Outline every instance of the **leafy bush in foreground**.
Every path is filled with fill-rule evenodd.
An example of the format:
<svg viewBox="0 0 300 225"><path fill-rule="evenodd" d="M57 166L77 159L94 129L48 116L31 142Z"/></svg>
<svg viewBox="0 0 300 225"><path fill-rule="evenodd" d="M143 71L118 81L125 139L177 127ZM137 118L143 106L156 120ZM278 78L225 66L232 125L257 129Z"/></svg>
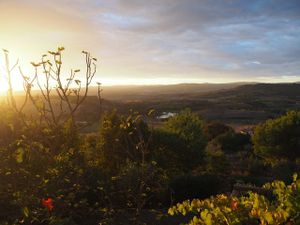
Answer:
<svg viewBox="0 0 300 225"><path fill-rule="evenodd" d="M204 225L221 224L233 225L248 224L296 224L300 224L300 179L297 179L296 173L293 177L293 181L290 185L286 185L283 181L275 181L264 185L263 188L272 192L275 198L271 200L263 195L251 192L249 192L248 196L236 197L227 196L223 194L203 200L195 199L191 201L189 200L179 203L175 206L171 207L168 212L170 215L181 214L185 216L191 214L195 215L188 224L191 225L195 225L206 224Z"/></svg>

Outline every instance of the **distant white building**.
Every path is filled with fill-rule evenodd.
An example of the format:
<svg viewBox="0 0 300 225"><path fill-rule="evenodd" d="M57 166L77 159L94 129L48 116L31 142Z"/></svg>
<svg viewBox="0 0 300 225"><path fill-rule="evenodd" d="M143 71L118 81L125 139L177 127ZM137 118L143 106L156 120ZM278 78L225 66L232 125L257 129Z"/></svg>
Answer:
<svg viewBox="0 0 300 225"><path fill-rule="evenodd" d="M165 120L170 118L176 115L177 113L168 112L164 112L159 116L156 118L160 120Z"/></svg>

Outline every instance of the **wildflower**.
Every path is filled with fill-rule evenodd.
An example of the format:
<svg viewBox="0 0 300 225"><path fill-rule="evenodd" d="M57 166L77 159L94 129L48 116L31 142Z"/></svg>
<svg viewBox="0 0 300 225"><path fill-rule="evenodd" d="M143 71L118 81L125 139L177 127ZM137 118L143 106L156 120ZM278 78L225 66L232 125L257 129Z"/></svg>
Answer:
<svg viewBox="0 0 300 225"><path fill-rule="evenodd" d="M232 200L231 204L231 208L233 211L237 210L238 206L238 201L236 200Z"/></svg>
<svg viewBox="0 0 300 225"><path fill-rule="evenodd" d="M42 199L42 203L44 207L49 208L47 209L51 211L54 207L53 203L53 199L52 198L48 198L46 199Z"/></svg>

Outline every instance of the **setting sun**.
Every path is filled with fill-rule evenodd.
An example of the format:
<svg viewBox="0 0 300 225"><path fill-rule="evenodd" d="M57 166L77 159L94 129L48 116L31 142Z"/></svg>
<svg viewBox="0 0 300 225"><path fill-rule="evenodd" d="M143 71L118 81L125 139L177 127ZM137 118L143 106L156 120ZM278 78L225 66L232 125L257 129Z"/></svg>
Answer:
<svg viewBox="0 0 300 225"><path fill-rule="evenodd" d="M2 95L6 93L8 88L8 86L4 83L7 81L3 81L1 78L0 80L0 94Z"/></svg>
<svg viewBox="0 0 300 225"><path fill-rule="evenodd" d="M18 61L18 59L14 59L9 57L9 53L7 53L8 55L9 64L9 68L6 68L5 55L5 51L7 50L2 50L0 56L0 94L2 94L6 93L9 87L7 69L10 71L10 76L12 87L14 91L21 91L23 88L23 80L21 75L20 75L18 67L21 65Z"/></svg>

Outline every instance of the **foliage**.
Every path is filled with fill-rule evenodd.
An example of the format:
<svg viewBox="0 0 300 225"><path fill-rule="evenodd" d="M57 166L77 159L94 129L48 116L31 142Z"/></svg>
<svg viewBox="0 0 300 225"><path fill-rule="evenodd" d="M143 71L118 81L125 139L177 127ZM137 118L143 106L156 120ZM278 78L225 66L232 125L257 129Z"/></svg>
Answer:
<svg viewBox="0 0 300 225"><path fill-rule="evenodd" d="M267 183L263 187L267 190L273 191L274 199L269 199L262 195L253 192L249 192L248 196L237 197L227 196L223 194L203 200L196 199L184 201L183 203L179 203L175 206L171 207L168 212L170 215L179 214L185 215L193 214L194 216L188 224L192 225L201 224L211 225L216 224L281 224L289 222L292 224L298 224L300 221L300 179L297 179L296 173L293 177L293 181L290 185L286 185L283 181L275 181L271 183Z"/></svg>
<svg viewBox="0 0 300 225"><path fill-rule="evenodd" d="M248 170L250 174L256 176L260 176L264 174L266 174L266 172L269 172L271 168L266 163L264 160L252 155L249 156L245 155L244 158L245 163L247 163ZM294 171L288 171L290 172L285 174L290 174ZM263 174L262 172L263 170Z"/></svg>
<svg viewBox="0 0 300 225"><path fill-rule="evenodd" d="M19 70L20 78L23 82L24 94L25 96L22 102L17 102L11 81L13 79L11 74L18 64L18 60L11 68L9 58L8 51L4 50L6 71L5 75L8 82L8 87L7 102L10 107L20 118L25 126L28 122L25 116L25 107L30 103L36 111L36 115L39 119L40 123L46 124L52 127L62 125L70 119L74 122L74 115L87 96L88 90L96 72L96 63L97 59L91 56L90 52L82 51L85 58L85 67L84 81L79 80L77 77L80 72L80 69L71 70L70 74L66 77L63 76L63 69L62 54L65 49L64 47L59 47L54 51L48 51L47 54L42 55L40 62L31 62L34 69L34 75L25 75L19 66ZM38 88L39 94L35 95L33 92L33 87ZM42 73L43 77L39 74Z"/></svg>
<svg viewBox="0 0 300 225"><path fill-rule="evenodd" d="M182 159L187 166L189 163L191 168L198 164L201 160L203 155L203 151L206 144L205 136L203 132L203 128L204 124L201 118L197 114L193 113L188 109L182 111L177 115L169 119L164 125L164 129L170 132L177 134L185 143L186 147L184 152L184 156Z"/></svg>
<svg viewBox="0 0 300 225"><path fill-rule="evenodd" d="M151 153L150 151L151 158L155 161L167 172L170 177L176 176L185 172L189 171L192 165L196 164L200 159L193 159L192 161L188 161L186 152L190 151L189 150L186 145L184 140L177 134L173 132L163 129L158 128L158 129L153 130L153 136L150 148L151 148Z"/></svg>
<svg viewBox="0 0 300 225"><path fill-rule="evenodd" d="M87 166L84 154L81 150L83 145L73 115L86 96L88 88L95 73L95 64L89 53L84 52L86 61L86 81L81 88L80 81L75 80L75 74L78 70L72 71L67 83L62 81L61 68L62 63L61 59L64 48L60 47L57 51L49 52L55 62L48 61L44 54L40 63L32 63L35 69L35 74L32 79L25 77L20 68L21 80L23 77L25 96L23 100L16 99L11 82L11 72L17 65L10 67L7 50L5 53L7 77L9 89L6 103L1 104L0 133L0 154L1 158L0 167L0 207L2 211L0 215L0 223L17 224L23 223L28 224L74 224L79 223L83 216L92 215L95 220L101 215L99 211L100 205L95 207L94 203L102 201L103 197L99 189L99 179L91 182L89 175L94 168ZM25 107L29 100L36 110L32 115L25 113ZM38 86L40 93L34 96L31 91L33 84ZM41 66L45 77L45 85L40 82L44 81L37 72ZM72 82L76 82L79 87L73 89ZM70 103L69 110L65 110L65 104ZM57 93L58 97L53 94L53 87ZM57 104L56 109L51 107ZM53 79L54 83L49 80Z"/></svg>
<svg viewBox="0 0 300 225"><path fill-rule="evenodd" d="M115 110L114 112L104 115L102 126L100 130L100 134L98 147L102 155L103 163L104 167L115 173L117 171L121 169L123 165L125 165L128 160L135 161L142 161L145 156L149 151L148 147L150 135L149 130L147 124L143 122L140 115L136 113L132 113L127 117L119 115Z"/></svg>
<svg viewBox="0 0 300 225"><path fill-rule="evenodd" d="M254 150L256 154L268 160L274 161L277 157L280 158L295 159L300 156L300 111L290 111L286 114L276 119L271 119L257 126L255 130L253 138Z"/></svg>
<svg viewBox="0 0 300 225"><path fill-rule="evenodd" d="M163 170L159 168L156 162L153 161L149 163L147 162L142 163L134 162L129 162L123 167L118 176L112 178L115 189L116 192L112 191L115 195L111 198L116 200L121 207L126 208L135 209L135 216L139 217L142 209L147 205L157 206L162 204L158 200L160 194L164 192L166 185L167 178ZM122 206L121 202L127 204ZM124 200L120 202L121 198Z"/></svg>
<svg viewBox="0 0 300 225"><path fill-rule="evenodd" d="M233 129L230 127L222 123L218 122L208 122L210 123L206 123L204 127L204 132L207 139L209 141L217 137L218 136L228 132L233 132Z"/></svg>
<svg viewBox="0 0 300 225"><path fill-rule="evenodd" d="M135 211L134 217L137 223L139 223L141 210L147 205L152 204L157 206L159 202L158 195L165 192L167 176L164 171L156 162L152 160L150 145L152 142L153 134L146 123L142 121L142 117L137 113L132 113L128 116L121 116L114 111L110 114L106 114L103 119L103 123L100 132L98 147L100 151L101 165L102 170L108 175L112 177L109 185L110 191L108 194L112 205L116 208L129 208Z"/></svg>
<svg viewBox="0 0 300 225"><path fill-rule="evenodd" d="M282 180L286 182L290 182L291 180L290 176L287 175L290 174L294 172L300 173L300 166L296 163L292 161L285 159L277 159L275 163L273 162L269 164L269 168L272 172L273 176L277 178L275 179L279 179Z"/></svg>
<svg viewBox="0 0 300 225"><path fill-rule="evenodd" d="M235 133L234 131L230 131L225 133L224 133L211 140L212 143L214 143L214 145L219 145L221 150L228 153L232 153L245 150L245 148L246 146L251 144L250 141L250 136L246 134Z"/></svg>
<svg viewBox="0 0 300 225"><path fill-rule="evenodd" d="M230 164L228 161L227 157L222 150L218 149L210 149L208 148L210 147L206 148L206 154L205 158L206 166L206 171L211 173L218 174L228 174L228 173L230 169Z"/></svg>
<svg viewBox="0 0 300 225"><path fill-rule="evenodd" d="M169 187L170 189L172 194L172 198L173 202L178 202L182 201L186 199L201 198L206 198L212 195L213 195L217 194L220 189L221 185L221 181L219 177L215 175L209 174L205 174L196 176L188 174L186 175L179 176L170 181Z"/></svg>

